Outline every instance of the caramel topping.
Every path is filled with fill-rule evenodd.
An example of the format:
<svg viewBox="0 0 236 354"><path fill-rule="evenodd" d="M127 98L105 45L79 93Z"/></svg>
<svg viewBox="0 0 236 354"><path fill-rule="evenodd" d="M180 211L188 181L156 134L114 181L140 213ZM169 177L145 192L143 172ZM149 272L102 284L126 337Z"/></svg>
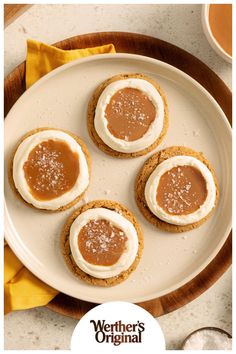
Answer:
<svg viewBox="0 0 236 354"><path fill-rule="evenodd" d="M111 224L110 222L104 219L99 220L92 220L87 223L81 230L78 237L78 244L80 252L85 260L90 264L108 266L115 264L119 259L125 249L125 245L127 240L125 233L120 229Z"/></svg>
<svg viewBox="0 0 236 354"><path fill-rule="evenodd" d="M30 153L27 160L24 164L23 168L25 177L28 185L29 186L33 197L38 200L50 200L58 197L69 191L74 186L79 174L79 162L77 153L72 152L68 144L61 141L48 140L37 145Z"/></svg>
<svg viewBox="0 0 236 354"><path fill-rule="evenodd" d="M105 112L105 116L108 122L108 129L113 136L117 138L122 139L126 141L133 141L139 139L146 133L149 128L150 124L154 121L156 115L156 111L155 107L151 101L146 94L141 91L137 89L131 88L125 88L116 92L111 98L109 103L106 108Z"/></svg>
<svg viewBox="0 0 236 354"><path fill-rule="evenodd" d="M211 4L209 7L209 23L211 30L212 33L214 37L219 44L225 51L227 53L231 56L232 56L232 4Z"/></svg>
<svg viewBox="0 0 236 354"><path fill-rule="evenodd" d="M186 215L195 212L204 202L207 196L207 191L206 182L200 171L194 167L185 165L187 166L183 166L175 167L166 172L161 176L157 190L157 202L160 207L166 212L172 215Z"/></svg>

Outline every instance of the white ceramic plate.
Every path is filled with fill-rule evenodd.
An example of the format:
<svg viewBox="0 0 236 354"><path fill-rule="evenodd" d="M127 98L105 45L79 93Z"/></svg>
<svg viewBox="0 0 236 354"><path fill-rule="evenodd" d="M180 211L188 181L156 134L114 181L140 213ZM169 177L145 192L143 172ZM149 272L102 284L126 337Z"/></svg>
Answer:
<svg viewBox="0 0 236 354"><path fill-rule="evenodd" d="M144 254L138 267L126 281L119 285L109 288L91 286L75 278L67 268L59 251L59 240L62 227L67 218L75 208L59 213L46 213L29 207L18 200L9 185L7 175L5 179L6 216L6 238L10 246L25 265L37 276L45 282L62 292L80 299L96 302L119 300L134 302L144 301L161 296L181 286L198 274L216 255L228 236L231 225L231 130L227 120L220 107L205 89L190 77L172 66L150 58L127 54L112 54L94 56L70 63L50 73L25 92L10 111L5 122L5 166L7 166L9 155L19 138L28 131L40 127L55 127L69 130L80 136L86 142L92 157L92 179L84 202L96 199L111 199L123 203L136 215L143 229L145 240ZM144 162L153 152L145 156L133 159L121 160L110 157L101 152L91 141L86 128L86 112L88 101L97 85L117 73L141 72L155 79L165 91L169 105L170 127L166 137L158 149L173 145L185 145L204 153L214 167L219 181L221 194L220 201L215 213L202 227L183 234L172 234L160 231L146 221L136 206L134 198L134 181L137 173Z"/></svg>

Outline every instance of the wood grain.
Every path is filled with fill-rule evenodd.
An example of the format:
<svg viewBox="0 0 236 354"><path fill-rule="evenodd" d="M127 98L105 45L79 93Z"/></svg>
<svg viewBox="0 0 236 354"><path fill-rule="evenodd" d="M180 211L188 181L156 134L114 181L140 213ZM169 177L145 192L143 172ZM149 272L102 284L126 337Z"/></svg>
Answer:
<svg viewBox="0 0 236 354"><path fill-rule="evenodd" d="M62 49L76 49L102 45L110 43L114 43L117 52L123 52L143 55L158 59L172 65L185 72L199 82L202 86L206 88L219 104L225 113L230 123L232 122L232 96L231 92L221 79L210 69L202 62L192 55L178 47L159 39L138 34L121 32L105 32L101 33L94 33L73 37L59 42L54 45ZM195 299L215 283L220 277L229 267L232 261L232 236L231 233L221 250L208 266L192 280L178 289L166 295L150 301L140 303L138 304L144 308L156 317L166 314L177 309ZM23 63L6 77L4 84L4 111L6 115L12 106L25 90L25 63ZM95 304L79 300L61 293L48 304L48 308L64 315L79 319L89 310L97 305Z"/></svg>
<svg viewBox="0 0 236 354"><path fill-rule="evenodd" d="M18 17L26 11L32 5L28 4L4 4L4 27L6 27L11 23Z"/></svg>

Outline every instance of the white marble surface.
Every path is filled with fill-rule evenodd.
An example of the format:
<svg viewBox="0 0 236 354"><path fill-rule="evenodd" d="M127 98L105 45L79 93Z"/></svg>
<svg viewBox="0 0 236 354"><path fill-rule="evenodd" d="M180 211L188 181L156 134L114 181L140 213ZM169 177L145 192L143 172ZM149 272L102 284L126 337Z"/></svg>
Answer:
<svg viewBox="0 0 236 354"><path fill-rule="evenodd" d="M65 38L80 34L101 31L124 31L137 32L160 38L183 48L199 58L218 74L230 88L231 86L231 66L222 60L210 47L202 32L200 13L202 5L189 5L34 5L26 12L5 29L5 45L4 49L5 59L5 76L16 66L25 59L26 47L26 38L33 38L50 44ZM172 313L159 318L159 322L164 332L168 349L178 349L184 338L192 331L203 326L216 326L231 332L231 270L228 270L215 285L193 302ZM44 308L38 308L26 311L21 311L9 314L5 318L5 349L69 349L70 337L76 323L75 320L58 315Z"/></svg>

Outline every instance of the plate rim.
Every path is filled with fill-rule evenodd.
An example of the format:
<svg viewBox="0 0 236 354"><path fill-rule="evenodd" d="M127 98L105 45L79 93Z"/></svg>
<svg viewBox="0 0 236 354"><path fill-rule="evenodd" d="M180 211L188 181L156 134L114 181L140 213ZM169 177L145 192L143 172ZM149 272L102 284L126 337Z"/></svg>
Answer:
<svg viewBox="0 0 236 354"><path fill-rule="evenodd" d="M138 61L140 60L151 63L155 64L156 63L161 66L168 68L173 71L182 76L196 86L205 93L208 97L217 107L220 110L224 120L229 130L229 132L232 136L232 129L228 120L224 112L221 107L212 95L196 80L186 73L170 64L167 63L160 60L142 55L137 54L125 53L113 53L109 54L103 53L101 54L97 54L77 59L70 62L62 65L54 69L42 77L38 80L25 91L17 100L6 115L5 120L6 121L8 117L11 113L17 103L21 101L22 97L26 95L31 91L34 90L45 81L56 75L61 72L66 70L71 67L76 65L98 60L115 58L122 59L133 59Z"/></svg>
<svg viewBox="0 0 236 354"><path fill-rule="evenodd" d="M15 107L21 99L31 93L31 91L37 89L37 87L52 77L57 75L59 73L65 71L70 67L93 61L108 59L128 59L148 62L157 65L163 66L177 73L190 82L204 93L207 97L220 112L221 118L224 122L231 137L232 133L232 130L229 122L225 114L220 106L212 95L196 80L181 70L167 63L160 60L137 54L123 53L114 53L112 54L99 54L75 60L59 67L55 69L40 79L24 92L14 104L6 116L6 120L11 113L14 112ZM140 297L129 302L137 302L153 300L155 298L164 296L169 293L178 289L186 284L193 279L205 269L210 262L214 259L221 249L229 236L231 227L232 220L225 232L227 235L220 242L217 249L211 254L211 258L209 258L194 272L190 276L185 278L184 281L178 283L174 286L168 288L168 291L154 295ZM22 255L18 253L18 247L9 236L8 232L12 234L14 228L5 202L4 210L5 214L5 233L7 241L17 256L28 269L40 279L51 286L57 288L53 282L45 281L45 277L41 276L38 271L36 272L31 265ZM108 300L98 301L94 301L94 297L80 297L75 298L82 300L98 303L104 302ZM63 293L75 297L71 294L63 290Z"/></svg>

